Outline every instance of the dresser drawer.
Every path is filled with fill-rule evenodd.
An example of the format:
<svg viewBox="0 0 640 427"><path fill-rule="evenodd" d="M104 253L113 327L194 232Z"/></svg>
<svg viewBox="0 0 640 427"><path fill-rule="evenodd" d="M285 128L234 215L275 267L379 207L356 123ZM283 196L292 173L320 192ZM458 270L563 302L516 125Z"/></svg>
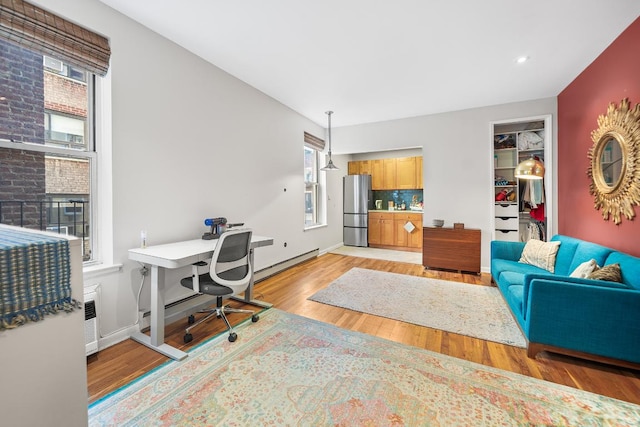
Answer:
<svg viewBox="0 0 640 427"><path fill-rule="evenodd" d="M518 205L514 204L503 204L495 203L495 217L518 217Z"/></svg>
<svg viewBox="0 0 640 427"><path fill-rule="evenodd" d="M495 217L495 230L518 230L519 226L519 218L501 217Z"/></svg>
<svg viewBox="0 0 640 427"><path fill-rule="evenodd" d="M495 238L496 240L505 241L509 241L516 242L520 241L519 236L519 232L516 230L500 230L496 229L495 232Z"/></svg>

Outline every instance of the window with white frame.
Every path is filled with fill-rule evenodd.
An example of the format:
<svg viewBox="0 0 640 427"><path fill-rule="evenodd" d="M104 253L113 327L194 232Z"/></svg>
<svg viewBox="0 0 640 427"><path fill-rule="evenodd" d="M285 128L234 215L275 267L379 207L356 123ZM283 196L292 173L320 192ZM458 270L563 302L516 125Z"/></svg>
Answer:
<svg viewBox="0 0 640 427"><path fill-rule="evenodd" d="M305 228L317 226L322 224L321 215L321 182L319 178L320 160L320 154L324 148L324 141L312 135L304 132L304 179L305 183L304 206L304 222Z"/></svg>
<svg viewBox="0 0 640 427"><path fill-rule="evenodd" d="M110 51L108 42L105 38L61 18L51 20L52 14L26 2L21 2L17 8L13 2L0 5L0 13L10 13L13 19L0 35L0 165L0 223L73 235L83 240L83 259L86 263L94 258L95 216L97 152L95 145L95 94L96 80L107 73ZM44 36L35 33L35 28L51 28ZM63 34L55 39L47 39L47 34Z"/></svg>

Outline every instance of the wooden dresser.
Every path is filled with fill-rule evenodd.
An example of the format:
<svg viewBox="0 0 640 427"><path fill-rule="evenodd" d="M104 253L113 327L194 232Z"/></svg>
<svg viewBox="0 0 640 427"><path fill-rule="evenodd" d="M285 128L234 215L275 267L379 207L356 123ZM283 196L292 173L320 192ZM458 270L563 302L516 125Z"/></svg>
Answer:
<svg viewBox="0 0 640 427"><path fill-rule="evenodd" d="M468 272L480 273L481 251L481 230L477 229L461 229L429 227L424 227L423 232L423 266L426 268L447 269Z"/></svg>

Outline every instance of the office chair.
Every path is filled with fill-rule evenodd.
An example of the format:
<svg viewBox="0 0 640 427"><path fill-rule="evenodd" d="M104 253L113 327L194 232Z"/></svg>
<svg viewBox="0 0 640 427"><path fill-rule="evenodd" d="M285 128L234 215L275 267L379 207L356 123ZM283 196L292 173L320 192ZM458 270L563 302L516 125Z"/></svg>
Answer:
<svg viewBox="0 0 640 427"><path fill-rule="evenodd" d="M198 262L192 266L193 275L181 280L181 285L198 293L216 296L216 308L199 311L209 314L196 323L194 315L190 315L188 321L190 326L186 328L184 338L185 343L192 341L193 337L190 331L195 327L215 316L223 319L227 326L229 334L228 341L233 342L237 339L237 335L234 331L225 314L230 313L252 313L252 322L257 322L260 317L250 310L233 309L223 304L223 298L234 296L246 290L252 277L252 268L250 260L250 246L252 230L234 230L223 233L218 241L211 260L208 273L199 274L198 267L207 264L203 262Z"/></svg>

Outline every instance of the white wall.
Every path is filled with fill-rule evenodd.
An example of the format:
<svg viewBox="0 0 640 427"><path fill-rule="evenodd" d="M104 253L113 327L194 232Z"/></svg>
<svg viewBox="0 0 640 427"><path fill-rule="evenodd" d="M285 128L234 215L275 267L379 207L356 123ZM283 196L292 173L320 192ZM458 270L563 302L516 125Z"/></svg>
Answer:
<svg viewBox="0 0 640 427"><path fill-rule="evenodd" d="M341 183L351 156L333 156L340 172L327 174L328 227L303 231L303 199L302 140L304 130L322 138L324 130L309 120L180 47L95 0L37 0L38 4L108 37L111 45L112 133L113 262L123 264L122 270L102 275L94 273L85 285L99 283L101 346L125 337L136 321L136 297L141 281L137 263L128 261L127 250L140 244L140 230L147 230L149 245L199 237L205 230L203 218L223 215L233 222L245 222L256 234L272 236L276 244L256 251L256 268L260 269L314 249L326 250L342 242ZM424 158L425 224L437 217L483 230L482 266L486 270L489 264L491 177L489 169L490 121L552 113L555 121L556 99L550 99L334 129L333 148L336 153L347 154L421 147ZM186 292L177 283L188 271L176 271L167 275L167 279L175 284L168 289L167 300L177 299ZM146 278L140 305L148 308L149 286Z"/></svg>
<svg viewBox="0 0 640 427"><path fill-rule="evenodd" d="M303 131L324 138L324 129L255 89L97 1L39 0L39 5L108 37L112 51L111 62L113 175L112 180L113 214L113 262L123 264L122 270L103 275L93 273L85 285L99 283L101 344L124 337L137 318L135 301L141 280L137 264L128 260L127 249L140 245L140 230L146 229L150 245L200 237L207 228L202 224L205 217L224 216L231 222L243 222L257 234L274 237L274 246L255 250L256 269L261 269L317 248L321 251L342 242L341 197L341 172L327 176L329 226L304 232ZM168 301L189 293L178 284L179 278L189 274L187 270L168 273L167 279L175 284L168 289ZM147 277L141 299L143 308L149 305L149 281ZM335 161L346 173L346 159L336 155Z"/></svg>
<svg viewBox="0 0 640 427"><path fill-rule="evenodd" d="M453 222L463 222L467 228L476 228L482 230L481 269L486 272L490 271L491 209L494 195L491 152L492 136L489 122L548 114L553 114L553 158L557 158L557 101L555 97L526 102L515 103L419 117L346 127L337 128L332 131L332 142L334 150L341 153L361 153L364 147L371 152L401 149L411 147L422 147L423 164L424 208L423 223L429 226L434 218L445 219L447 225L451 226ZM553 183L554 206L557 206L557 183ZM554 219L553 223L557 225L557 212L552 212ZM551 230L554 235L558 230Z"/></svg>

